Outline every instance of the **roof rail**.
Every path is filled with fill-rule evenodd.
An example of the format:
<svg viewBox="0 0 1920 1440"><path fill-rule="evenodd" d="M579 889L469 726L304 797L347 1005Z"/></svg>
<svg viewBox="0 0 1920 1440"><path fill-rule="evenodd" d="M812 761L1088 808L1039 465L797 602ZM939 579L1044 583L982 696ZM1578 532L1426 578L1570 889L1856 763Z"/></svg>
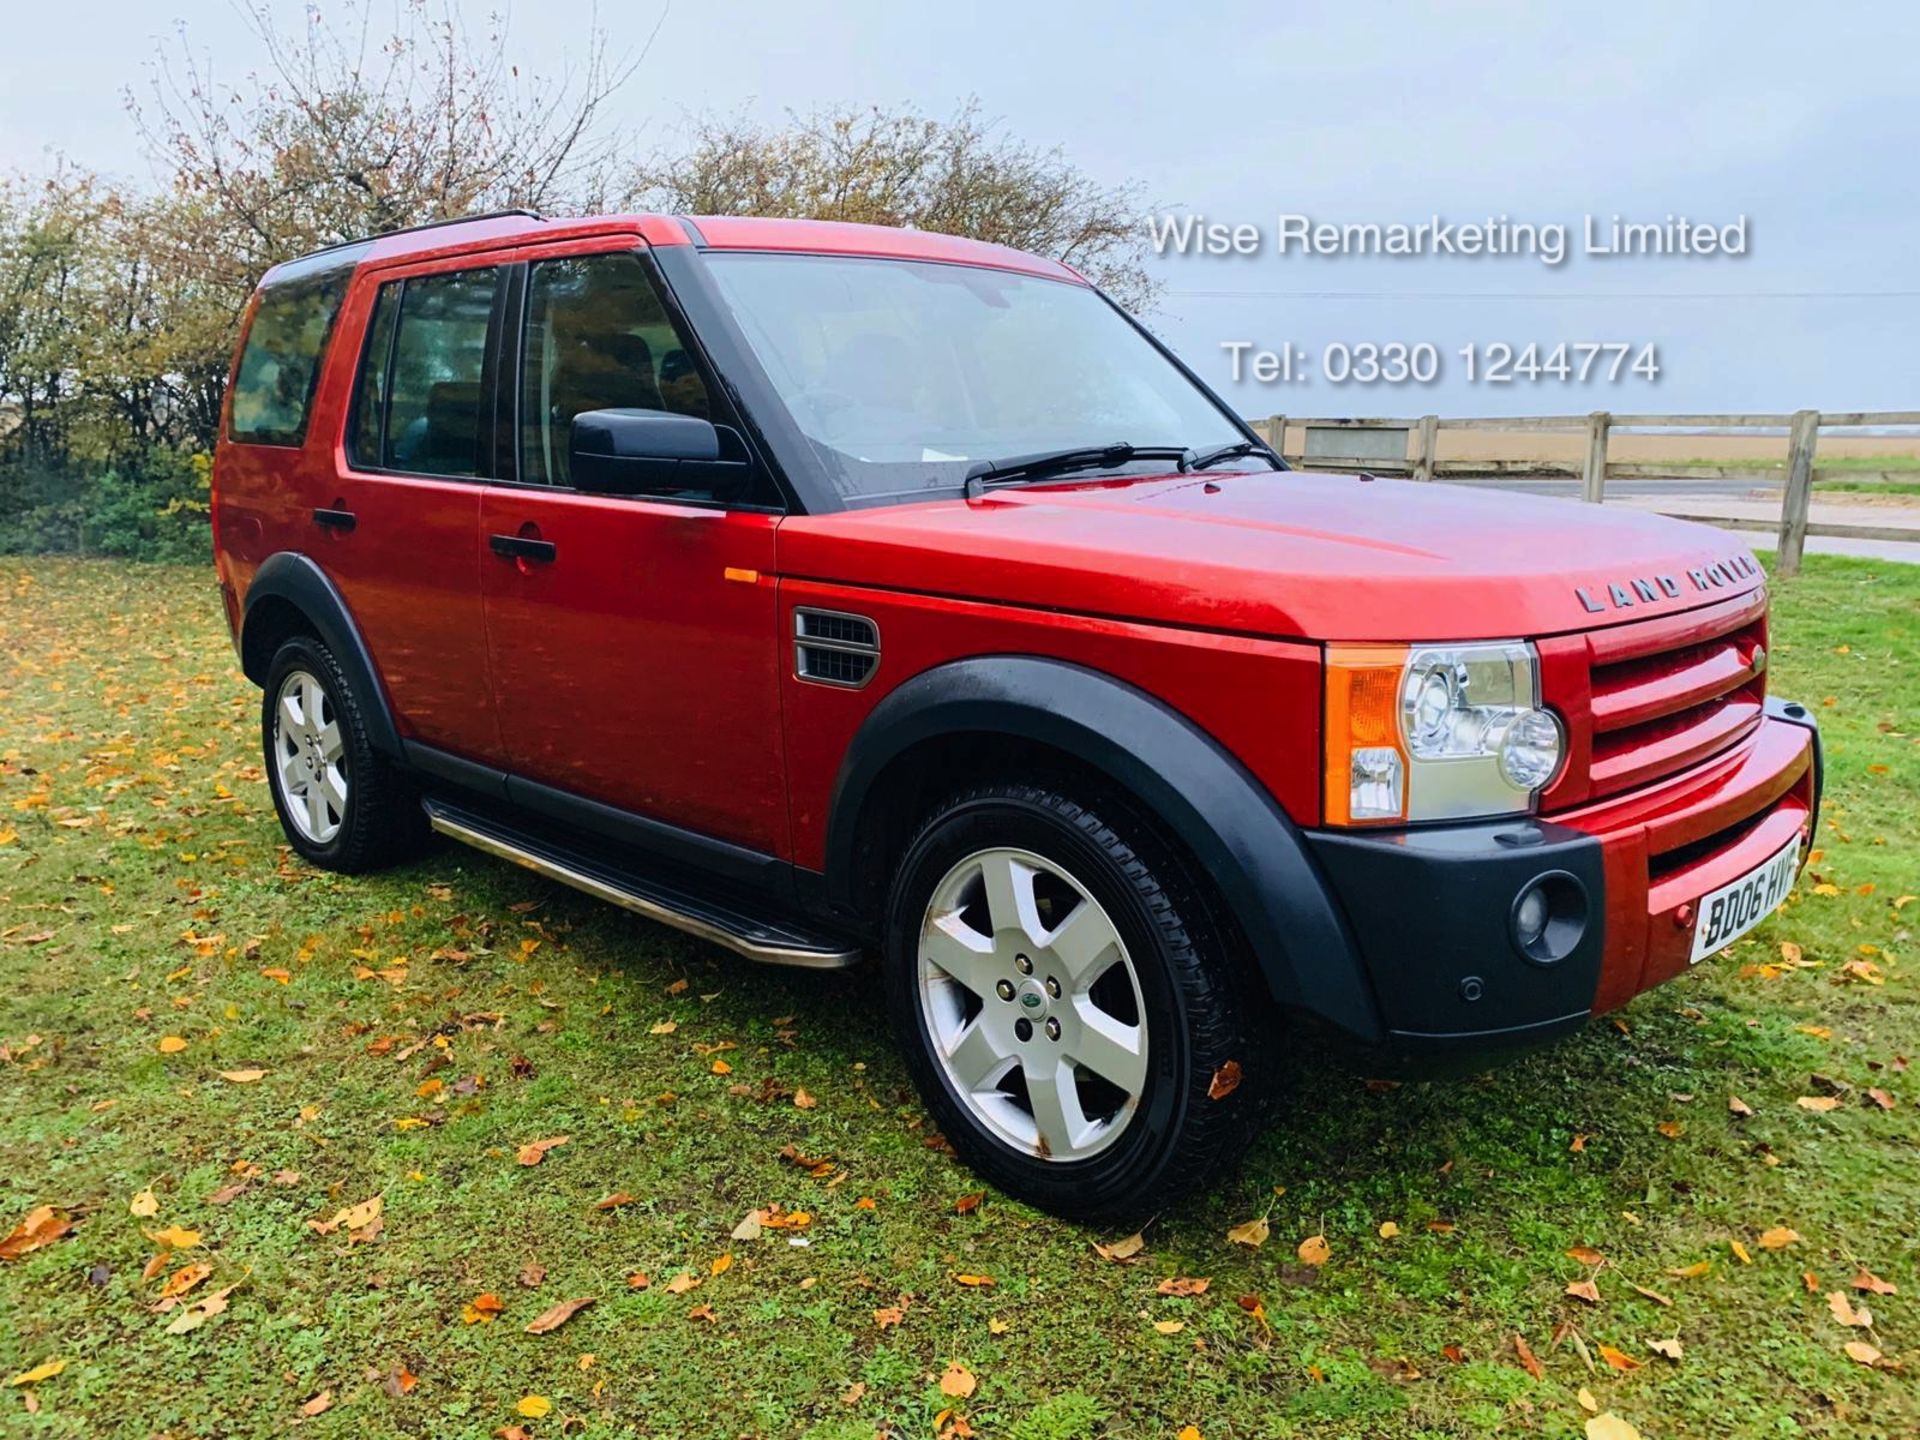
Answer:
<svg viewBox="0 0 1920 1440"><path fill-rule="evenodd" d="M508 218L525 218L544 223L547 217L531 209L518 207L444 218L410 226L401 227L335 243L304 254L291 263L296 263L341 250L369 244L382 239L458 225Z"/></svg>

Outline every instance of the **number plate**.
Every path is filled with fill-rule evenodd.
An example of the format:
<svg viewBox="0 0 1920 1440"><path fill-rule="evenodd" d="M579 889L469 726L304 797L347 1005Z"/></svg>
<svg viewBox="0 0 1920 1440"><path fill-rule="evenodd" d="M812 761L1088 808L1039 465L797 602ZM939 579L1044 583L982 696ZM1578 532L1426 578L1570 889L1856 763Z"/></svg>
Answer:
<svg viewBox="0 0 1920 1440"><path fill-rule="evenodd" d="M1694 964L1726 947L1767 918L1786 898L1797 874L1801 840L1797 837L1777 853L1746 874L1698 900L1696 921L1689 964Z"/></svg>

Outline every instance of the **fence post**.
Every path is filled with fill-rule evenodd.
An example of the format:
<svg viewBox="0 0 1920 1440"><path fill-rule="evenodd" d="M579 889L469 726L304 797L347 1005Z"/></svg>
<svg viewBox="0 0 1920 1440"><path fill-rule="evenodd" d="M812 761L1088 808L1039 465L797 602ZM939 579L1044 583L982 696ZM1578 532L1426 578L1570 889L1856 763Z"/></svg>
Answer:
<svg viewBox="0 0 1920 1440"><path fill-rule="evenodd" d="M1430 483L1434 477L1435 455L1438 420L1436 415L1429 414L1421 417L1417 431L1417 452L1414 458L1413 480Z"/></svg>
<svg viewBox="0 0 1920 1440"><path fill-rule="evenodd" d="M1588 442L1583 475L1583 500L1592 503L1603 503L1611 416L1608 412L1591 412L1588 422Z"/></svg>
<svg viewBox="0 0 1920 1440"><path fill-rule="evenodd" d="M1266 425L1268 443L1275 453L1284 460L1284 449L1287 420L1286 415L1273 415L1268 418Z"/></svg>
<svg viewBox="0 0 1920 1440"><path fill-rule="evenodd" d="M1797 574L1800 568L1807 525L1815 456L1821 415L1816 410L1801 410L1794 413L1790 435L1787 480L1777 543L1775 573L1783 578Z"/></svg>

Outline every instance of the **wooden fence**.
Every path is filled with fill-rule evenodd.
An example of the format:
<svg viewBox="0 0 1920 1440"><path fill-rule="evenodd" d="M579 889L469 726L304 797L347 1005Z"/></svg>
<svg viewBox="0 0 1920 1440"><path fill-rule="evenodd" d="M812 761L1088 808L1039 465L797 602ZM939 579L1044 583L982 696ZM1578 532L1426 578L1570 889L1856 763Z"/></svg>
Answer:
<svg viewBox="0 0 1920 1440"><path fill-rule="evenodd" d="M1821 471L1814 463L1822 427L1920 427L1920 411L1825 413L1803 409L1791 414L1690 414L1664 415L1593 413L1582 416L1447 418L1431 415L1408 418L1303 418L1275 415L1254 427L1291 462L1310 468L1404 475L1419 481L1499 477L1569 477L1581 480L1583 500L1602 504L1609 478L1780 481L1781 470L1691 462L1648 464L1610 463L1608 456L1610 437L1620 430L1786 430L1785 482L1774 569L1779 575L1797 574L1808 533L1867 539L1920 540L1914 528L1809 522L1809 504L1816 479L1897 479L1902 472ZM1555 432L1585 434L1584 459L1579 465L1540 459L1440 460L1437 451L1440 430ZM1288 454L1288 428L1303 430L1303 445ZM1722 519L1719 523L1750 527L1756 522ZM1337 450L1343 435L1352 437L1344 455Z"/></svg>

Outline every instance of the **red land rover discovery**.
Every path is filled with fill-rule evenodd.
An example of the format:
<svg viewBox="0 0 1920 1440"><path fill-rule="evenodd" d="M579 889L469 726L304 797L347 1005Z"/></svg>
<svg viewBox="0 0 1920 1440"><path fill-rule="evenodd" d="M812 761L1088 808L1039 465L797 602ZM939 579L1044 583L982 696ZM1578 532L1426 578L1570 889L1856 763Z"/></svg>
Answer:
<svg viewBox="0 0 1920 1440"><path fill-rule="evenodd" d="M1766 697L1767 591L1757 563L1714 531L1633 512L1481 491L1295 472L1150 334L1062 264L951 237L836 224L634 216L562 221L512 213L380 237L279 266L262 281L235 361L213 491L219 582L246 674L263 688L262 735L273 798L292 847L314 864L350 873L402 857L433 829L763 962L836 968L875 952L902 1047L937 1122L972 1166L1006 1190L1061 1213L1100 1219L1149 1211L1232 1155L1253 1129L1283 1008L1309 1011L1370 1042L1476 1044L1557 1034L1710 956L1772 912L1793 883L1820 796L1819 738L1805 709Z"/></svg>

